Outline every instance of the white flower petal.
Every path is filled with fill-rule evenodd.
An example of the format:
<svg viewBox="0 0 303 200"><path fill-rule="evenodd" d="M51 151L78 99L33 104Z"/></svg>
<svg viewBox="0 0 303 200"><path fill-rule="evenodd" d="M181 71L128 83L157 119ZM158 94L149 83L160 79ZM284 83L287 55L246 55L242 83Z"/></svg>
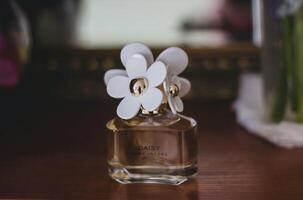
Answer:
<svg viewBox="0 0 303 200"><path fill-rule="evenodd" d="M126 63L129 57L133 56L135 54L140 54L144 56L147 62L147 65L150 66L154 61L153 55L150 49L145 44L139 43L131 43L126 45L125 45L121 51L120 55L121 61L124 66L126 66Z"/></svg>
<svg viewBox="0 0 303 200"><path fill-rule="evenodd" d="M188 57L186 53L186 52L179 48L175 47L171 47L169 48L168 48L161 53L156 60L164 62L167 66L168 68L168 73L171 74L177 75L184 71L188 64Z"/></svg>
<svg viewBox="0 0 303 200"><path fill-rule="evenodd" d="M140 98L139 96L140 100L140 101L144 109L146 109L148 111L152 111L159 107L163 99L163 94L158 88L154 88L153 87L149 88Z"/></svg>
<svg viewBox="0 0 303 200"><path fill-rule="evenodd" d="M107 92L111 97L118 98L122 98L129 94L130 94L129 87L130 80L128 77L120 76L116 76L112 78L111 78L108 83L107 86Z"/></svg>
<svg viewBox="0 0 303 200"><path fill-rule="evenodd" d="M191 84L190 81L184 78L180 77L178 77L181 84L179 94L180 97L184 97L189 92L191 88Z"/></svg>
<svg viewBox="0 0 303 200"><path fill-rule="evenodd" d="M175 104L174 99L172 96L168 96L168 103L170 108L172 112L172 113L176 114L177 112L175 108Z"/></svg>
<svg viewBox="0 0 303 200"><path fill-rule="evenodd" d="M104 75L104 81L106 85L107 85L107 84L111 78L115 77L116 76L123 76L127 77L127 75L126 70L118 69L113 69L106 71L106 73Z"/></svg>
<svg viewBox="0 0 303 200"><path fill-rule="evenodd" d="M130 119L137 115L140 109L140 104L138 100L138 98L131 96L131 94L127 96L120 102L120 103L117 108L117 114L120 118L125 119Z"/></svg>
<svg viewBox="0 0 303 200"><path fill-rule="evenodd" d="M176 84L179 89L181 89L181 83L178 76L173 76L171 80L171 84Z"/></svg>
<svg viewBox="0 0 303 200"><path fill-rule="evenodd" d="M149 83L149 84L151 87L155 87L159 85L165 80L167 72L166 66L162 62L158 61L154 63L148 68L146 76L147 76Z"/></svg>
<svg viewBox="0 0 303 200"><path fill-rule="evenodd" d="M182 101L180 97L178 96L177 96L173 98L175 108L177 112L182 112L184 108L184 106Z"/></svg>
<svg viewBox="0 0 303 200"><path fill-rule="evenodd" d="M135 54L127 59L125 67L128 75L131 79L134 78L146 75L147 65L146 59L142 55L138 54Z"/></svg>
<svg viewBox="0 0 303 200"><path fill-rule="evenodd" d="M169 91L169 82L167 78L168 77L166 77L163 83L163 86L165 94L167 94Z"/></svg>

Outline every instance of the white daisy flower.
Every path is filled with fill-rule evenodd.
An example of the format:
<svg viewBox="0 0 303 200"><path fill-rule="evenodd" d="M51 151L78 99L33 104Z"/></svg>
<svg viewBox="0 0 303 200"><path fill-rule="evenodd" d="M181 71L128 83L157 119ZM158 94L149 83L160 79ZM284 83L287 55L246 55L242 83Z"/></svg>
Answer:
<svg viewBox="0 0 303 200"><path fill-rule="evenodd" d="M110 96L116 98L123 98L123 99L118 106L117 111L118 116L123 119L130 119L137 115L141 107L148 111L152 111L156 109L160 106L163 99L163 94L161 90L156 87L161 85L165 79L167 72L165 64L160 61L153 62L153 57L149 49L145 45L138 43L134 43L124 47L121 52L121 60L126 69L127 70L110 70L104 75L104 80L107 85L107 91Z"/></svg>
<svg viewBox="0 0 303 200"><path fill-rule="evenodd" d="M163 85L164 85L164 89L166 93L168 96L168 103L173 113L182 112L184 108L183 101L182 103L181 97L185 96L190 90L191 86L190 81L184 78L180 77L178 77L179 74L185 70L188 64L188 57L186 53L186 52L179 48L175 47L170 47L162 52L158 57L156 60L159 61L164 62L167 67L167 76L165 81Z"/></svg>
<svg viewBox="0 0 303 200"><path fill-rule="evenodd" d="M117 112L118 116L124 119L129 119L135 116L139 112L141 105L145 110L152 111L159 107L163 98L162 92L156 87L163 83L164 91L167 96L168 103L173 113L182 112L184 108L181 98L187 94L190 91L191 85L187 79L177 76L184 71L188 64L188 55L181 49L176 47L172 47L165 50L157 57L155 64L153 55L150 49L145 45L141 43L132 43L125 46L121 51L121 55L120 55L122 63L126 68L126 70L116 69L108 70L104 76L104 81L107 86L107 90L110 96L117 98L124 98L118 107ZM155 94L154 96L152 92L147 96L146 92L150 85L150 80L153 84L151 85ZM128 101L132 101L131 105L128 105ZM120 92L120 90L127 91L125 92ZM136 92L141 94L139 95L134 93ZM144 103L144 101L149 101L148 103ZM165 66L167 70L163 70ZM148 65L150 68L146 69ZM151 74L148 77L147 74ZM158 79L155 81L152 79Z"/></svg>

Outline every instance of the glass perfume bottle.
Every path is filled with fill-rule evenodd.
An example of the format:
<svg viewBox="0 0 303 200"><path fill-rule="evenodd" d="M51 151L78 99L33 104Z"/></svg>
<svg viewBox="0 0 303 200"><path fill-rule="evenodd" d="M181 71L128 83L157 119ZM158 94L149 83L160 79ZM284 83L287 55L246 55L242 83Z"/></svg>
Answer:
<svg viewBox="0 0 303 200"><path fill-rule="evenodd" d="M197 135L196 130L197 124L194 119L178 114L173 114L164 104L161 109L154 112L146 112L142 109L140 113L135 117L128 120L124 120L117 117L111 120L106 124L109 130L108 137L108 157L109 175L115 180L121 183L161 183L178 185L196 175L197 171Z"/></svg>
<svg viewBox="0 0 303 200"><path fill-rule="evenodd" d="M158 183L179 185L193 176L197 173L197 139L196 128L197 124L194 119L182 115L178 113L183 111L183 103L181 97L185 96L189 91L191 86L188 80L178 76L187 67L188 61L188 56L182 49L175 47L168 48L161 53L155 62L151 51L148 47L141 43L132 43L125 46L121 51L121 60L126 70L114 69L107 71L104 76L104 80L107 87L107 93L114 98L123 98L117 108L117 117L111 120L106 124L109 131L108 138L108 157L109 175L115 180L121 183Z"/></svg>

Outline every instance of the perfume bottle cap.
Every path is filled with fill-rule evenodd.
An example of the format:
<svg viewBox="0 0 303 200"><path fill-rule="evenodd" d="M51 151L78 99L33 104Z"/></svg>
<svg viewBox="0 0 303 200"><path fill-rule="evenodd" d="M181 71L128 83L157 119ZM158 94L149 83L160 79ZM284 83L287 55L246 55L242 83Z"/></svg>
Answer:
<svg viewBox="0 0 303 200"><path fill-rule="evenodd" d="M117 113L120 118L125 119L130 119L136 116L141 108L141 112L145 114L158 112L161 105L168 103L170 108L174 114L183 111L183 104L181 97L185 96L190 90L191 86L190 82L186 79L177 76L188 66L188 56L182 49L175 47L171 47L163 51L155 61L154 60L151 50L145 45L141 43L132 43L125 46L121 51L121 62L127 70L114 69L107 71L104 76L104 80L107 87L107 93L114 98L123 98L117 108Z"/></svg>

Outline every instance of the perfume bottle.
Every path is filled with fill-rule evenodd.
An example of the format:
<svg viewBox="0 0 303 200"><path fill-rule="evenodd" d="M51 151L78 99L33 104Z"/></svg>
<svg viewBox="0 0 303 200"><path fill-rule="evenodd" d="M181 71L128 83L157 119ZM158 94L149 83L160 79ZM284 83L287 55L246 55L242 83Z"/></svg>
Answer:
<svg viewBox="0 0 303 200"><path fill-rule="evenodd" d="M155 63L148 47L140 43L132 43L124 47L121 52L121 61L127 70L109 70L105 75L104 79L107 86L107 91L109 95L115 98L123 98L117 109L117 116L106 124L108 131L108 168L110 177L121 183L157 183L178 185L193 177L197 174L197 124L195 120L180 114L183 110L183 103L180 97L184 96L190 89L190 85L189 80L176 76L186 68L188 60L187 55L183 50L175 47L167 49L161 53Z"/></svg>
<svg viewBox="0 0 303 200"><path fill-rule="evenodd" d="M177 185L182 183L197 174L197 137L196 130L197 124L194 119L178 114L173 114L169 109L164 109L156 113L148 114L142 112L135 117L129 120L125 120L118 118L114 118L107 123L107 128L110 130L108 134L108 157L109 175L114 179L121 183L135 183L139 182L148 183L164 183Z"/></svg>

